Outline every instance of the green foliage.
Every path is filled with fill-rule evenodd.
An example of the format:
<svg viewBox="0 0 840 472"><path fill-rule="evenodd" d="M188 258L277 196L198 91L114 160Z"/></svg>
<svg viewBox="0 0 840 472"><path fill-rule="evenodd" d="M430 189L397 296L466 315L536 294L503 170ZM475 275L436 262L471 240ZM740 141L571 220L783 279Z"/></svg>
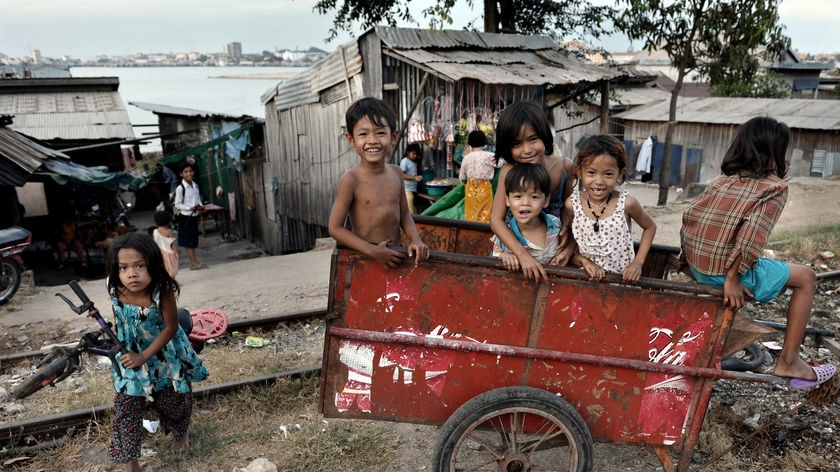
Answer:
<svg viewBox="0 0 840 472"><path fill-rule="evenodd" d="M618 0L626 7L616 19L616 26L634 41L642 40L644 50L663 50L667 52L674 67L679 69L683 76L690 71L696 71L709 77L711 86L719 86L726 90L747 87L756 79L760 69L760 59L771 61L783 57L791 42L783 34L784 25L779 24L778 5L781 0L691 0L687 1L643 0Z"/></svg>
<svg viewBox="0 0 840 472"><path fill-rule="evenodd" d="M791 87L789 83L782 79L780 75L762 70L753 78L751 82L741 81L721 82L711 85L709 90L711 96L726 97L757 98L786 98L790 96L791 91Z"/></svg>
<svg viewBox="0 0 840 472"><path fill-rule="evenodd" d="M595 6L584 0L484 0L481 4L484 8L484 32L535 34L542 34L560 38L575 35L585 35L597 38L612 31L610 21L614 14L614 9L608 6ZM318 0L313 10L321 14L335 13L333 25L329 32L328 40L335 39L339 31L347 30L356 23L364 30L380 24L396 26L398 19L411 24L420 25L407 8L410 0L399 2L392 0L371 0L364 2L356 0ZM442 29L453 23L452 10L460 0L437 0L433 5L423 10L422 14L430 29ZM472 9L475 0L461 0Z"/></svg>
<svg viewBox="0 0 840 472"><path fill-rule="evenodd" d="M668 54L672 66L677 69L677 79L671 95L668 123L665 140L665 155L670 156L672 138L677 116L677 101L686 75L693 70L710 78L711 85L729 93L744 90L754 91L759 68L758 57L773 59L781 57L789 46L790 40L782 34L783 26L779 24L778 5L781 0L618 0L618 5L625 7L615 19L616 27L626 34L631 41L642 41L645 51L662 50ZM669 158L664 161L661 174L659 206L667 202L667 176L670 165Z"/></svg>

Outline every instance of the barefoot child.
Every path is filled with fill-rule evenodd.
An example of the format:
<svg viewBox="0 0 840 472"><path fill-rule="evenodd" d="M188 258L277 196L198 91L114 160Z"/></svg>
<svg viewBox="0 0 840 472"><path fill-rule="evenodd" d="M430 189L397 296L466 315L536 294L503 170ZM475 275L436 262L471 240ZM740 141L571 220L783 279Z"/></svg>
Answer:
<svg viewBox="0 0 840 472"><path fill-rule="evenodd" d="M164 264L168 273L171 277L175 278L177 274L179 266L179 255L176 237L170 226L173 217L166 211L157 211L154 215L155 228L152 232L152 237L161 250Z"/></svg>
<svg viewBox="0 0 840 472"><path fill-rule="evenodd" d="M787 287L792 289L782 350L773 371L778 376L791 378L790 385L795 388L809 388L821 384L835 375L834 365L811 366L798 356L812 307L816 286L816 274L811 268L760 257L787 200L788 186L783 179L787 172L786 152L791 134L787 125L768 117L755 117L741 127L727 151L721 164L722 173L709 184L703 193L693 200L683 214L681 233L682 248L691 271L698 282L723 288L724 303L737 310L749 299L762 303L775 299Z"/></svg>
<svg viewBox="0 0 840 472"><path fill-rule="evenodd" d="M199 240L199 216L204 210L198 185L194 181L195 169L191 163L185 160L181 165L179 173L183 180L176 188L174 206L178 211L178 245L185 248L190 264L190 270L199 270L207 268L206 264L199 263L195 253Z"/></svg>
<svg viewBox="0 0 840 472"><path fill-rule="evenodd" d="M583 268L592 280L600 280L608 272L622 275L624 281L635 282L639 280L644 262L655 235L656 225L651 216L641 207L640 203L625 190L617 187L624 182L626 171L626 158L623 144L616 138L606 135L594 135L584 142L575 159L575 171L582 187L582 192L574 192L566 201L567 214L572 216L569 222L578 252L572 256L572 263ZM638 252L635 252L630 220L635 221L642 229Z"/></svg>
<svg viewBox="0 0 840 472"><path fill-rule="evenodd" d="M399 252L389 249L387 245L397 245L401 243L400 229L410 241L407 251L409 257L414 258L415 264L428 258L430 251L420 238L409 210L403 184L403 173L399 166L387 163L390 150L397 140L396 119L394 112L384 101L373 98L363 98L351 105L346 113L346 140L354 148L360 159L358 163L339 178L337 194L329 219L329 233L337 242L371 257L386 267L395 268L403 262L404 256Z"/></svg>
<svg viewBox="0 0 840 472"><path fill-rule="evenodd" d="M545 212L561 218L564 202L573 191L572 166L571 161L561 156L553 156L554 141L548 117L537 103L529 100L525 100L512 103L501 112L496 130L496 160L504 159L506 163L500 171L490 217L490 225L494 233L516 258L515 264L528 279L546 279L545 269L517 239L506 223L507 208L505 201L507 193L504 184L507 173L518 163L530 163L540 165L546 169L551 177L550 200ZM568 244L568 236L561 229L560 240L560 249L551 264L565 265L571 255L571 248Z"/></svg>
<svg viewBox="0 0 840 472"><path fill-rule="evenodd" d="M118 356L120 366L112 365L111 373L115 388L113 432L109 452L112 461L126 465L126 471L138 471L143 431L142 423L144 410L149 403L157 412L165 434L173 433L172 450L177 453L184 452L189 445L188 433L192 407L191 383L208 378L208 371L191 346L186 334L179 326L176 299L180 286L166 271L159 248L151 237L142 232L131 232L118 237L109 250L106 263L107 284L115 316L115 332L128 351Z"/></svg>
<svg viewBox="0 0 840 472"><path fill-rule="evenodd" d="M529 251L530 255L539 263L547 263L554 258L558 249L561 225L559 218L543 211L549 205L551 179L545 167L534 164L520 164L513 167L507 174L505 180L506 204L512 215L508 225L518 242ZM492 256L500 258L505 268L509 270L518 270L518 259L495 235L492 239L494 243Z"/></svg>

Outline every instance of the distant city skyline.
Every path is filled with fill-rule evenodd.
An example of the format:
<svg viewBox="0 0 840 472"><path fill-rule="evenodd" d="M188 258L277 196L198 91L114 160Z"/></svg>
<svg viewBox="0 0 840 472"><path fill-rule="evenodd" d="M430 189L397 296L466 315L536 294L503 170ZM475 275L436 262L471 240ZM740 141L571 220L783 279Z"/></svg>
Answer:
<svg viewBox="0 0 840 472"><path fill-rule="evenodd" d="M325 43L334 15L320 15L312 10L317 0L242 0L234 4L217 0L194 0L103 3L99 0L79 0L72 2L53 0L33 0L25 1L1 0L3 12L0 16L0 52L12 57L28 57L35 48L45 57L85 59L99 55L117 56L141 53L223 52L228 43L241 42L243 54L257 54L278 49L305 50L312 47L330 51L351 39L351 32L342 32L333 42ZM781 23L786 26L786 34L792 38L792 49L813 54L840 52L840 36L835 32L840 20L840 13L835 0L783 0L780 5ZM449 28L460 29L469 24L482 27L481 0L476 0L472 11L461 0L454 10L455 22ZM632 45L624 37L613 37L593 43L611 51L623 51ZM411 11L422 25L399 24L401 26L424 27L421 11L435 0L413 0ZM614 3L609 0L595 0L602 3ZM357 30L352 32L357 37L362 31Z"/></svg>

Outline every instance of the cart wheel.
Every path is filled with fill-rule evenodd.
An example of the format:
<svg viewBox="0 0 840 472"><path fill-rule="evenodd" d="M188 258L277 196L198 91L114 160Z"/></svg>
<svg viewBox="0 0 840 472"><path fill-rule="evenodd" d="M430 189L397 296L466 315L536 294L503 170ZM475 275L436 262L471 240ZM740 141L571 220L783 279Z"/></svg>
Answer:
<svg viewBox="0 0 840 472"><path fill-rule="evenodd" d="M734 355L726 359L721 362L721 368L725 370L746 372L747 371L756 371L764 362L765 358L765 354L760 345L756 343L752 343L743 349L744 355L740 357Z"/></svg>
<svg viewBox="0 0 840 472"><path fill-rule="evenodd" d="M458 408L442 427L436 441L433 462L434 470L444 472L480 470L506 472L544 470L579 472L590 471L593 466L593 443L588 427L576 410L561 397L541 389L530 387L503 387L477 396Z"/></svg>
<svg viewBox="0 0 840 472"><path fill-rule="evenodd" d="M220 336L226 331L228 324L227 318L224 313L218 310L209 309L191 312L193 324L192 329L188 335L189 339L195 341L203 341Z"/></svg>

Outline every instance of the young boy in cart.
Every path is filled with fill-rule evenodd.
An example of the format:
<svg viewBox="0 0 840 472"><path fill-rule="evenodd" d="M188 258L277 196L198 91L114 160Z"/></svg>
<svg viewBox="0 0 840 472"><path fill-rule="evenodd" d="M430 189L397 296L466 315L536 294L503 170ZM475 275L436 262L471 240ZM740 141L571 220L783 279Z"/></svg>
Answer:
<svg viewBox="0 0 840 472"><path fill-rule="evenodd" d="M409 210L403 184L403 174L400 166L387 163L391 148L397 142L396 117L392 109L382 100L368 97L360 99L351 105L346 113L346 140L359 156L359 162L339 178L336 200L331 210L329 221L329 233L339 243L373 258L385 267L394 268L400 265L406 257L386 246L401 244L401 229L409 241L407 255L417 263L428 258L430 251L420 238Z"/></svg>

